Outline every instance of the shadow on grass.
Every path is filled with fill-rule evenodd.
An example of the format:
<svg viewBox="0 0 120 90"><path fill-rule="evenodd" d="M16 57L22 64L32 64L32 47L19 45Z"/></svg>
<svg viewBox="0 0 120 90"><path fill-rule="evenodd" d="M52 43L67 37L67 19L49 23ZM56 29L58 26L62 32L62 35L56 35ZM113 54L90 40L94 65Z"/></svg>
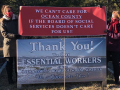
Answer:
<svg viewBox="0 0 120 90"><path fill-rule="evenodd" d="M107 80L107 84L115 84L114 80Z"/></svg>
<svg viewBox="0 0 120 90"><path fill-rule="evenodd" d="M22 89L19 89L22 90L24 89L25 90L31 90L29 89L34 90L64 90L64 83L51 83L49 84L36 84L26 85L22 85ZM73 83L65 83L65 90L89 90L90 86L92 89L93 87L96 88L101 88L101 82L73 82L75 83L71 82ZM85 88L87 89L82 89Z"/></svg>
<svg viewBox="0 0 120 90"><path fill-rule="evenodd" d="M90 90L88 89L93 87L96 88L101 88L102 84L102 82L95 81L93 82L80 82L70 83L66 83L66 90L85 90L84 88L86 88L86 90L88 90ZM88 88L87 89L87 87L88 87Z"/></svg>

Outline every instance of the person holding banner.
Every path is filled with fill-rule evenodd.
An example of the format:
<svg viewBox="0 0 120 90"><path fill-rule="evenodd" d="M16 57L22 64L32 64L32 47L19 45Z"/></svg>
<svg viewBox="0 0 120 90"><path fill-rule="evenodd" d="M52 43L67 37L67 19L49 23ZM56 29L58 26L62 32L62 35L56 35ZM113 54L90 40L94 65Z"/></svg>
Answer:
<svg viewBox="0 0 120 90"><path fill-rule="evenodd" d="M3 5L1 9L1 11L3 15L3 16L0 20L0 27L1 33L4 38L3 45L3 54L7 62L6 68L8 79L9 84L13 84L14 83L12 78L13 74L12 75L13 71L13 62L15 62L15 72L17 76L16 65L16 39L21 37L20 36L19 34L18 36L18 18L14 13L13 15L12 7L8 5Z"/></svg>
<svg viewBox="0 0 120 90"><path fill-rule="evenodd" d="M112 13L112 17L110 22L108 22L108 26L107 41L107 59L110 60L111 58L112 61L114 73L115 83L118 84L119 84L119 69L120 71L119 67L120 55L120 11L113 11Z"/></svg>

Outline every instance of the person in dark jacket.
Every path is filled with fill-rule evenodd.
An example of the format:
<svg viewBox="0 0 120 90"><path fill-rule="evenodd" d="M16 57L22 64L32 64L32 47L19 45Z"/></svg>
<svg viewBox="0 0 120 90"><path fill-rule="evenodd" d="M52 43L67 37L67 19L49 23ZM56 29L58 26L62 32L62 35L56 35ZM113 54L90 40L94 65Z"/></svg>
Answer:
<svg viewBox="0 0 120 90"><path fill-rule="evenodd" d="M114 73L115 83L118 84L119 84L119 68L120 54L120 11L113 11L112 13L112 17L110 22L108 22L108 26L107 41L107 59L110 60L111 58L112 61Z"/></svg>
<svg viewBox="0 0 120 90"><path fill-rule="evenodd" d="M13 84L14 83L12 78L13 74L12 76L13 70L13 60L15 63L15 72L17 76L16 65L16 39L20 37L20 35L18 35L18 18L14 13L13 15L12 7L8 5L3 5L1 9L1 11L3 15L3 16L0 20L0 27L1 33L4 38L3 43L3 54L5 58L7 61L6 69L7 73L8 79L9 84Z"/></svg>

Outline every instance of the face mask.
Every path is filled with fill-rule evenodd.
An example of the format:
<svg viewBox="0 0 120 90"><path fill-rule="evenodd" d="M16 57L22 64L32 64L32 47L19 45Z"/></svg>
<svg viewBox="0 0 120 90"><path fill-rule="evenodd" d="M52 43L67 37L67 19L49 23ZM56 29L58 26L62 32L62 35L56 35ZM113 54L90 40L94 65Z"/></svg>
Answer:
<svg viewBox="0 0 120 90"><path fill-rule="evenodd" d="M10 18L13 16L13 12L7 12L6 15Z"/></svg>

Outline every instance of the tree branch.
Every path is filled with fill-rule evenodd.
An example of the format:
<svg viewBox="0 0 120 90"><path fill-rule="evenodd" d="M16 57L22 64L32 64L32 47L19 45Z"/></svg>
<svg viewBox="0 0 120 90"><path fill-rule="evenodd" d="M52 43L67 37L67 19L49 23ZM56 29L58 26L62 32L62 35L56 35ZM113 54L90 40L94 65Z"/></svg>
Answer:
<svg viewBox="0 0 120 90"><path fill-rule="evenodd" d="M117 0L115 0L116 3L119 8L120 8L120 4L119 6L120 1L119 3Z"/></svg>

